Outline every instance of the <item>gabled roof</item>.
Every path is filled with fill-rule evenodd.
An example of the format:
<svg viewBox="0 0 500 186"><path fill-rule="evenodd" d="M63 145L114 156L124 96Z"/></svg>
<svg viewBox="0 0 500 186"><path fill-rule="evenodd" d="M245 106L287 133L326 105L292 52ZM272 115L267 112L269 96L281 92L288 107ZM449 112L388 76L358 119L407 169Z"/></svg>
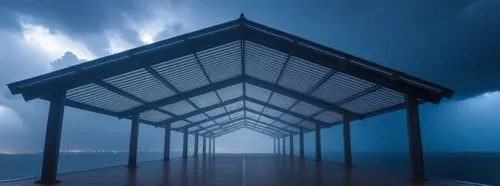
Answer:
<svg viewBox="0 0 500 186"><path fill-rule="evenodd" d="M127 118L138 114L141 122L157 126L171 125L172 129L179 131L186 129L193 133L197 132L207 136L218 136L239 128L246 127L275 137L296 133L301 129L311 130L317 125L327 127L338 124L344 116L352 120L361 119L403 108L406 94L411 94L423 102L439 103L443 97L449 98L454 94L451 90L359 58L248 20L241 16L239 19L119 53L25 80L9 84L12 94L21 94L26 101L37 98L47 99L53 92L66 91L65 105L121 118Z"/></svg>

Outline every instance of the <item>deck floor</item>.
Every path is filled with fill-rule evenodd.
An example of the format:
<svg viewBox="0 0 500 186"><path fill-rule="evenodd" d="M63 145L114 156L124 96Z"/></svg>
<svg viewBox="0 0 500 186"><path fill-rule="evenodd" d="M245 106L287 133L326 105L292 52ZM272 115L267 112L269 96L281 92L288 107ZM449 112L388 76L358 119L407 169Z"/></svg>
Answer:
<svg viewBox="0 0 500 186"><path fill-rule="evenodd" d="M124 166L105 168L93 170L62 174L57 177L62 181L59 185L69 185L73 186L82 185L180 185L240 186L248 186L253 185L260 186L281 185L285 186L312 185L393 185L473 185L466 183L444 180L432 179L428 182L417 184L409 182L406 175L359 167L355 167L351 169L345 169L343 164L328 161L318 162L307 159L290 158L289 156L277 156L270 154L216 154L215 156L184 159L173 159L169 162L155 161L141 163L136 169L131 170ZM1 183L0 185L34 185L35 178Z"/></svg>

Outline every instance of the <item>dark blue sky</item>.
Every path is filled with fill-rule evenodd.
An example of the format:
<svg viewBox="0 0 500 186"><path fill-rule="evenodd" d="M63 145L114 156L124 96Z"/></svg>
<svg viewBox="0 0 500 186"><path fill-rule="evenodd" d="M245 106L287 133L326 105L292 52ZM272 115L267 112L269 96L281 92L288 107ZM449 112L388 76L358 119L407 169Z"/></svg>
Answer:
<svg viewBox="0 0 500 186"><path fill-rule="evenodd" d="M21 0L17 1L1 1L0 6L0 56L0 84L6 84L66 66L145 44L238 18L242 11L249 19L302 37L448 87L457 91L453 100L445 101L440 106L422 105L421 118L425 151L500 150L500 139L495 137L495 131L499 131L500 89L500 25L496 19L500 16L500 1L494 0L399 1L391 0L382 2L366 0L342 1L191 1L130 0L126 1L88 1L70 2L61 0L51 1L42 0L36 1ZM40 151L42 147L47 108L47 103L40 101L25 102L18 96L11 96L5 85L0 87L0 152ZM63 132L62 150L101 150L128 150L129 121L67 108ZM401 111L353 123L353 151L407 151L405 113ZM243 151L242 146L251 151L264 151L272 149L271 140L244 129L217 141L218 148L224 151ZM163 131L149 126L141 126L140 149L162 150ZM342 144L339 126L324 131L325 150L339 150ZM180 148L179 134L175 134L173 148Z"/></svg>

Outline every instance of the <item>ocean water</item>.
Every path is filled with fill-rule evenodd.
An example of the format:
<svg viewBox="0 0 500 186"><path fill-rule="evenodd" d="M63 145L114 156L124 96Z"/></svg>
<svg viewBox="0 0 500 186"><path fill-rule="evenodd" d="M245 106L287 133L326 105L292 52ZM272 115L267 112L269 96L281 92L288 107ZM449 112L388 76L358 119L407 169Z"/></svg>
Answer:
<svg viewBox="0 0 500 186"><path fill-rule="evenodd" d="M58 172L63 173L86 170L122 165L126 165L128 161L128 152L84 152L76 153L68 152L62 153L61 151L59 159ZM35 154L16 154L12 155L0 154L0 180L6 180L24 178L40 176L41 165L43 154L41 153L37 153ZM160 160L164 157L162 152L154 152L138 151L138 162L156 160ZM171 158L181 157L181 152L179 151L171 151Z"/></svg>
<svg viewBox="0 0 500 186"><path fill-rule="evenodd" d="M456 152L452 153L427 153L425 156L425 165L428 176L495 185L500 185L500 152L483 153L471 152ZM61 153L59 163L59 173L87 170L112 166L125 165L128 159L128 153L124 152L114 153L107 152L105 153ZM40 174L42 154L19 154L17 155L0 155L0 180L4 180L31 177L35 177ZM357 166L396 172L410 174L408 154L404 153L353 153L353 163ZM138 152L138 161L160 160L162 157L162 152ZM323 152L323 160L330 161L343 162L343 155L341 152ZM180 157L181 152L171 152L171 158Z"/></svg>

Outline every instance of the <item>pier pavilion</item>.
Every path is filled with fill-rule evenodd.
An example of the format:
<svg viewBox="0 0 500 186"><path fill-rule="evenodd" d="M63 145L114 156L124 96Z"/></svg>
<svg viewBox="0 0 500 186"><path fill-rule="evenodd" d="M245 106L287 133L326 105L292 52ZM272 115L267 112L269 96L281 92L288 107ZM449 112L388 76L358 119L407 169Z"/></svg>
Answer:
<svg viewBox="0 0 500 186"><path fill-rule="evenodd" d="M272 166L267 168L275 170L275 163L281 159L318 164L325 168L330 164L321 162L321 129L341 125L343 129L345 161L342 169L352 170L350 135L350 122L364 119L402 109L406 109L411 171L411 180L418 182L426 180L419 117L419 105L424 103L439 104L443 98L452 98L452 90L360 58L248 20L243 15L238 19L73 66L7 85L12 94L21 94L25 100L42 99L50 102L45 139L42 170L38 183L58 183L57 170L60 140L65 106L130 120L131 126L128 170L141 170L136 161L139 124L151 125L165 131L163 164L173 165L169 156L171 131L183 133L183 162L204 161L208 156L216 159L206 160L227 162L234 159L238 162L251 160ZM268 156L258 155L215 155L216 138L242 128L246 128L266 135L274 139L274 154ZM304 133L313 132L315 136L315 161L304 160ZM195 136L195 157L188 157L188 138L190 134ZM285 137L290 137L289 150L293 157L282 157L285 150ZM299 137L299 154L293 154L293 136ZM198 150L198 138L202 138L202 150ZM283 171L296 168L292 166L283 166Z"/></svg>

